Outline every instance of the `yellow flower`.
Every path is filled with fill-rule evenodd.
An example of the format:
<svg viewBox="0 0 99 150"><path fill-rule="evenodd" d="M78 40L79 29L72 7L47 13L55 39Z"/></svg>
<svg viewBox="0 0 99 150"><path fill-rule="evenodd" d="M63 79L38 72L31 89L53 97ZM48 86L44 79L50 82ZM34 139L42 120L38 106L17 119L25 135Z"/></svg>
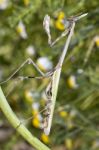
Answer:
<svg viewBox="0 0 99 150"><path fill-rule="evenodd" d="M99 47L99 36L96 36L95 39L96 46Z"/></svg>
<svg viewBox="0 0 99 150"><path fill-rule="evenodd" d="M62 12L59 12L58 19L64 19L65 17L65 16L64 12L60 11Z"/></svg>
<svg viewBox="0 0 99 150"><path fill-rule="evenodd" d="M31 91L27 91L26 89L25 93L25 97L28 102L33 102L33 97Z"/></svg>
<svg viewBox="0 0 99 150"><path fill-rule="evenodd" d="M74 88L74 89L78 87L77 83L76 82L76 77L73 75L72 75L68 78L67 83L70 88Z"/></svg>
<svg viewBox="0 0 99 150"><path fill-rule="evenodd" d="M42 126L42 121L43 119L40 113L39 112L39 105L40 107L39 103L35 102L32 104L32 112L33 118L32 122L33 126L37 128L41 128Z"/></svg>
<svg viewBox="0 0 99 150"><path fill-rule="evenodd" d="M59 114L62 118L67 118L68 116L68 112L64 111L60 111Z"/></svg>
<svg viewBox="0 0 99 150"><path fill-rule="evenodd" d="M49 137L43 133L42 132L41 139L45 144L48 144L50 141Z"/></svg>
<svg viewBox="0 0 99 150"><path fill-rule="evenodd" d="M23 0L25 6L28 6L30 2L30 0Z"/></svg>
<svg viewBox="0 0 99 150"><path fill-rule="evenodd" d="M9 1L10 0L0 0L0 10L3 10L7 8Z"/></svg>
<svg viewBox="0 0 99 150"><path fill-rule="evenodd" d="M72 139L68 138L65 140L66 149L67 148L69 150L71 150L73 147Z"/></svg>
<svg viewBox="0 0 99 150"><path fill-rule="evenodd" d="M40 126L40 121L38 117L34 117L32 121L33 126L37 128L41 127Z"/></svg>
<svg viewBox="0 0 99 150"><path fill-rule="evenodd" d="M28 35L27 37L27 33L25 27L25 26L22 21L20 21L16 29L18 33L23 39L27 39Z"/></svg>
<svg viewBox="0 0 99 150"><path fill-rule="evenodd" d="M55 22L55 27L59 30L64 30L65 28L65 26L63 22L64 22L65 16L64 12L59 12L57 19Z"/></svg>
<svg viewBox="0 0 99 150"><path fill-rule="evenodd" d="M33 45L29 45L26 49L26 53L30 56L34 56L35 54L35 49Z"/></svg>
<svg viewBox="0 0 99 150"><path fill-rule="evenodd" d="M46 57L40 57L39 59L38 57L37 64L41 70L46 71L47 71L51 69L52 69L53 66L51 61Z"/></svg>
<svg viewBox="0 0 99 150"><path fill-rule="evenodd" d="M39 119L39 105L40 107L39 103L35 102L32 104L32 114L35 118L38 117Z"/></svg>
<svg viewBox="0 0 99 150"><path fill-rule="evenodd" d="M56 20L55 24L56 28L60 30L64 30L65 28L64 24L62 23L60 19Z"/></svg>

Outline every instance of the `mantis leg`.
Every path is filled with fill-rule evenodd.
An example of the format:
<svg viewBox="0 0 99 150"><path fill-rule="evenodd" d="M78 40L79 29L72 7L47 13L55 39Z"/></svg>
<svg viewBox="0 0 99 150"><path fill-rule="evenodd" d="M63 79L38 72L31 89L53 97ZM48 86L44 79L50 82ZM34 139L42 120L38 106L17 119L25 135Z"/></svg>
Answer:
<svg viewBox="0 0 99 150"><path fill-rule="evenodd" d="M31 58L29 58L23 62L10 76L5 80L0 83L0 85L5 83L11 79L15 74L25 66L25 64L32 64L35 68L40 74L42 77L45 75L35 63ZM24 79L24 78L23 77L23 79Z"/></svg>

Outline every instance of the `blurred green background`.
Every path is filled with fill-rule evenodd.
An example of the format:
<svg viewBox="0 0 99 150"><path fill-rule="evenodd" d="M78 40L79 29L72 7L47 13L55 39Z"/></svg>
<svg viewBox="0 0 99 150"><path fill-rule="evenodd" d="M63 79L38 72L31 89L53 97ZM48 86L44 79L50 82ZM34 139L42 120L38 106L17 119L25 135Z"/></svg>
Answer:
<svg viewBox="0 0 99 150"><path fill-rule="evenodd" d="M99 49L99 0L90 0L60 0L20 0L0 0L0 80L1 82L8 78L27 58L31 57L45 73L46 72L57 64L60 55L66 39L65 37L59 41L56 45L51 48L48 45L47 36L43 28L43 18L48 13L51 17L51 32L53 41L64 31L64 24L61 23L61 19L65 19L64 16L68 18L68 17L88 12L88 16L77 22L74 34L70 44L66 58L63 65L59 88L58 91L57 99L51 133L49 136L44 135L43 131L40 129L42 124L43 114L35 115L35 114L45 107L46 99L44 93L45 89L49 82L47 79L39 80L32 79L21 81L16 77L21 76L26 76L39 75L32 65L27 64L6 83L2 84L2 88L10 105L20 120L24 120L32 116L34 116L33 120L24 121L28 129L38 138L54 150L99 150L99 89ZM33 148L27 143L22 138L11 126L1 111L0 112L0 150L33 150ZM62 13L63 18L59 17ZM46 59L46 64L44 60L44 59Z"/></svg>

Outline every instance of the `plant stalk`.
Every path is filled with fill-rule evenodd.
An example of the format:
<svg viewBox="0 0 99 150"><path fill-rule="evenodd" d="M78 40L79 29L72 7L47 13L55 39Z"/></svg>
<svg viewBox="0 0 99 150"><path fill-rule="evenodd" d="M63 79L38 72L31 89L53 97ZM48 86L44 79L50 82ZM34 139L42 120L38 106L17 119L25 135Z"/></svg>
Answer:
<svg viewBox="0 0 99 150"><path fill-rule="evenodd" d="M2 111L10 123L18 132L23 138L35 148L38 150L51 150L39 140L31 134L27 128L23 125L17 117L12 110L5 97L1 88L0 86L0 107Z"/></svg>

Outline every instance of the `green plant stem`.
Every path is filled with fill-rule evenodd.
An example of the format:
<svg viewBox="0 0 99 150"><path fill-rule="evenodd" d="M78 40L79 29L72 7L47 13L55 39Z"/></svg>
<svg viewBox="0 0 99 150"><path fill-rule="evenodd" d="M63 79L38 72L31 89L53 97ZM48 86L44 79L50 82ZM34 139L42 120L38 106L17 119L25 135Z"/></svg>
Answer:
<svg viewBox="0 0 99 150"><path fill-rule="evenodd" d="M38 150L51 150L39 140L31 134L27 128L22 124L21 123L20 121L14 113L8 103L2 91L1 86L0 88L0 107L2 111L6 117L13 127L17 130L20 135L22 135L23 138L27 141L35 148Z"/></svg>

